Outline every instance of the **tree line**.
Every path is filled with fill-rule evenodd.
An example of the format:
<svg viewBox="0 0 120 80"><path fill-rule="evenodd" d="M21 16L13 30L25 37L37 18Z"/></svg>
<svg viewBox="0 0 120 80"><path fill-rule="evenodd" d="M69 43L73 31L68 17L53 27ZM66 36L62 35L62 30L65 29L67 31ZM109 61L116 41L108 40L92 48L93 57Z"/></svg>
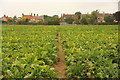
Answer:
<svg viewBox="0 0 120 80"><path fill-rule="evenodd" d="M107 25L112 24L118 24L113 21L116 19L113 15L105 15L104 17L104 21L106 22L98 22L97 20L99 16L97 15L99 15L99 11L97 10L92 12L90 13L92 14L85 14L84 16L80 16L83 14L80 12L76 12L74 15L74 17L67 17L64 19L64 23L65 22L69 24L75 24L80 25L78 24L85 25L90 25L88 24L92 25L109 24ZM16 24L20 25L21 24L28 25L32 24L30 25L59 25L61 21L62 23L63 21L61 16L60 19L58 15L51 16L45 15L44 16L44 20L45 21L41 20L37 22L29 22L29 19L25 17L22 17L19 21L15 15L13 18L8 18L7 21L8 22L2 21L3 25L4 23L11 24Z"/></svg>
<svg viewBox="0 0 120 80"><path fill-rule="evenodd" d="M91 12L91 14L85 14L84 17L83 15L81 19L81 14L82 16L81 12L76 12L74 18L70 17L68 17L65 19L65 23L66 22L70 24L74 23L75 24L90 25L88 24L93 25L97 25L98 23L98 25L102 24L100 25L104 24L108 25L107 24L109 25L110 24L117 24L117 23L113 21L116 19L115 16L111 15L105 15L104 17L104 21L106 22L98 22L97 20L99 16L98 17L99 13L97 9L96 11Z"/></svg>

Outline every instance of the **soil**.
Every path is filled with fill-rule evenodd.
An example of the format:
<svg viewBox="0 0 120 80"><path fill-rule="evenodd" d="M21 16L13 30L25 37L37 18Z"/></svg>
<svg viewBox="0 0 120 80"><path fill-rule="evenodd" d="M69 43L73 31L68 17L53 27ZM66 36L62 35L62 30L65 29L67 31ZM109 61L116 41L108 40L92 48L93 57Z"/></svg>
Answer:
<svg viewBox="0 0 120 80"><path fill-rule="evenodd" d="M58 64L54 65L55 67L55 72L59 75L56 77L65 78L66 78L64 74L65 72L66 67L65 62L64 55L62 47L61 42L60 32L58 32L58 40L59 48L58 46L59 50L58 52L59 54L60 61L56 63Z"/></svg>

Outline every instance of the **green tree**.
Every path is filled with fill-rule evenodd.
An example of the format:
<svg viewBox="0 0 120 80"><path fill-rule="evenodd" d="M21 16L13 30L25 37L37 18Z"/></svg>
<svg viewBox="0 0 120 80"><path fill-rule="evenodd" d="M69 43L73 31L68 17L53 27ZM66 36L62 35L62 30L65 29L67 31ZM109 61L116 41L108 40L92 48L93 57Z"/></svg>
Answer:
<svg viewBox="0 0 120 80"><path fill-rule="evenodd" d="M76 12L74 16L74 23L76 24L80 24L80 21L79 23L81 16L81 12Z"/></svg>
<svg viewBox="0 0 120 80"><path fill-rule="evenodd" d="M22 24L28 24L29 19L25 17L24 17L20 20L22 20Z"/></svg>
<svg viewBox="0 0 120 80"><path fill-rule="evenodd" d="M90 24L94 24L95 23L95 19L91 17L88 19L88 23Z"/></svg>
<svg viewBox="0 0 120 80"><path fill-rule="evenodd" d="M65 20L65 22L69 23L67 24L72 24L74 20L73 17L66 17Z"/></svg>
<svg viewBox="0 0 120 80"><path fill-rule="evenodd" d="M24 17L20 20L22 20L22 22L28 22L29 21L28 18Z"/></svg>
<svg viewBox="0 0 120 80"><path fill-rule="evenodd" d="M78 16L76 15L74 15L74 22L75 24L79 24Z"/></svg>
<svg viewBox="0 0 120 80"><path fill-rule="evenodd" d="M91 14L91 17L95 19L99 18L98 17L99 11L97 9L95 12L94 10Z"/></svg>
<svg viewBox="0 0 120 80"><path fill-rule="evenodd" d="M55 15L51 17L49 16L47 16L45 20L45 23L49 25L59 25L60 20L59 22L59 16L57 15Z"/></svg>
<svg viewBox="0 0 120 80"><path fill-rule="evenodd" d="M15 15L13 18L14 25L16 23L17 17Z"/></svg>
<svg viewBox="0 0 120 80"><path fill-rule="evenodd" d="M99 12L97 9L95 12L94 10L91 14L91 18L90 16L91 20L90 18L91 22L94 22L91 24L96 24L97 22L97 20Z"/></svg>
<svg viewBox="0 0 120 80"><path fill-rule="evenodd" d="M80 21L81 24L86 25L88 24L87 19L84 15Z"/></svg>
<svg viewBox="0 0 120 80"><path fill-rule="evenodd" d="M58 15L54 15L52 18L54 24L56 25L60 23L59 16Z"/></svg>
<svg viewBox="0 0 120 80"><path fill-rule="evenodd" d="M113 15L106 15L104 18L105 22L110 23L112 23L115 19Z"/></svg>
<svg viewBox="0 0 120 80"><path fill-rule="evenodd" d="M13 18L14 21L18 19L17 18L15 15Z"/></svg>
<svg viewBox="0 0 120 80"><path fill-rule="evenodd" d="M81 12L76 12L75 15L77 15L78 19L79 21L81 17Z"/></svg>
<svg viewBox="0 0 120 80"><path fill-rule="evenodd" d="M13 20L12 18L8 18L7 21L8 24L12 24Z"/></svg>
<svg viewBox="0 0 120 80"><path fill-rule="evenodd" d="M44 24L44 22L45 21L41 20L36 24Z"/></svg>

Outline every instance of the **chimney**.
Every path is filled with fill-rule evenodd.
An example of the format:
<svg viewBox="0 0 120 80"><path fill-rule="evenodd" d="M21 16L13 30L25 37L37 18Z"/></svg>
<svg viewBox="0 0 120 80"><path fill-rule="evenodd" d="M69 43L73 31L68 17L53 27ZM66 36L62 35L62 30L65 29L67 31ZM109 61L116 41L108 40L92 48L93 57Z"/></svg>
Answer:
<svg viewBox="0 0 120 80"><path fill-rule="evenodd" d="M65 16L64 12L63 15L64 16Z"/></svg>
<svg viewBox="0 0 120 80"><path fill-rule="evenodd" d="M38 17L38 14L37 15Z"/></svg>
<svg viewBox="0 0 120 80"><path fill-rule="evenodd" d="M32 12L31 15L32 17Z"/></svg>
<svg viewBox="0 0 120 80"><path fill-rule="evenodd" d="M34 15L35 17L35 14Z"/></svg>
<svg viewBox="0 0 120 80"><path fill-rule="evenodd" d="M4 16L5 17L6 17L5 13Z"/></svg>
<svg viewBox="0 0 120 80"><path fill-rule="evenodd" d="M23 12L22 15L23 16L24 16Z"/></svg>

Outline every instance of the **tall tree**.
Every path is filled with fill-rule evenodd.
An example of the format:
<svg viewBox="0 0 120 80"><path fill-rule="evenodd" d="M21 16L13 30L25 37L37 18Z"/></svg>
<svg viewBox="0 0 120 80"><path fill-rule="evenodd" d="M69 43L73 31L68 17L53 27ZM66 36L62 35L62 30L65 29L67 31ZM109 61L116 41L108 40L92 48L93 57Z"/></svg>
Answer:
<svg viewBox="0 0 120 80"><path fill-rule="evenodd" d="M65 22L69 23L67 24L72 24L74 20L73 17L66 17Z"/></svg>
<svg viewBox="0 0 120 80"><path fill-rule="evenodd" d="M14 21L18 19L17 18L15 15L13 18Z"/></svg>
<svg viewBox="0 0 120 80"><path fill-rule="evenodd" d="M22 20L22 22L28 22L29 21L28 18L24 17L20 20Z"/></svg>
<svg viewBox="0 0 120 80"><path fill-rule="evenodd" d="M10 25L13 21L13 19L12 18L8 18L7 21Z"/></svg>
<svg viewBox="0 0 120 80"><path fill-rule="evenodd" d="M91 14L91 20L93 21L94 25L97 21L98 16L99 12L97 9L95 12L94 10Z"/></svg>
<svg viewBox="0 0 120 80"><path fill-rule="evenodd" d="M75 24L79 24L78 16L76 15L74 15L74 22Z"/></svg>
<svg viewBox="0 0 120 80"><path fill-rule="evenodd" d="M78 19L79 21L81 17L81 12L76 12L75 15L77 15Z"/></svg>
<svg viewBox="0 0 120 80"><path fill-rule="evenodd" d="M115 19L113 15L106 15L104 18L105 22L110 23L112 23Z"/></svg>
<svg viewBox="0 0 120 80"><path fill-rule="evenodd" d="M84 15L80 21L81 24L86 25L88 24L87 19Z"/></svg>
<svg viewBox="0 0 120 80"><path fill-rule="evenodd" d="M16 23L17 17L15 15L13 18L14 25Z"/></svg>
<svg viewBox="0 0 120 80"><path fill-rule="evenodd" d="M49 25L59 25L60 20L59 22L59 16L57 15L55 15L51 17L49 16L47 16L46 20L45 18L45 23Z"/></svg>
<svg viewBox="0 0 120 80"><path fill-rule="evenodd" d="M74 16L74 22L75 24L79 24L80 22L79 21L81 17L81 12L76 12Z"/></svg>

